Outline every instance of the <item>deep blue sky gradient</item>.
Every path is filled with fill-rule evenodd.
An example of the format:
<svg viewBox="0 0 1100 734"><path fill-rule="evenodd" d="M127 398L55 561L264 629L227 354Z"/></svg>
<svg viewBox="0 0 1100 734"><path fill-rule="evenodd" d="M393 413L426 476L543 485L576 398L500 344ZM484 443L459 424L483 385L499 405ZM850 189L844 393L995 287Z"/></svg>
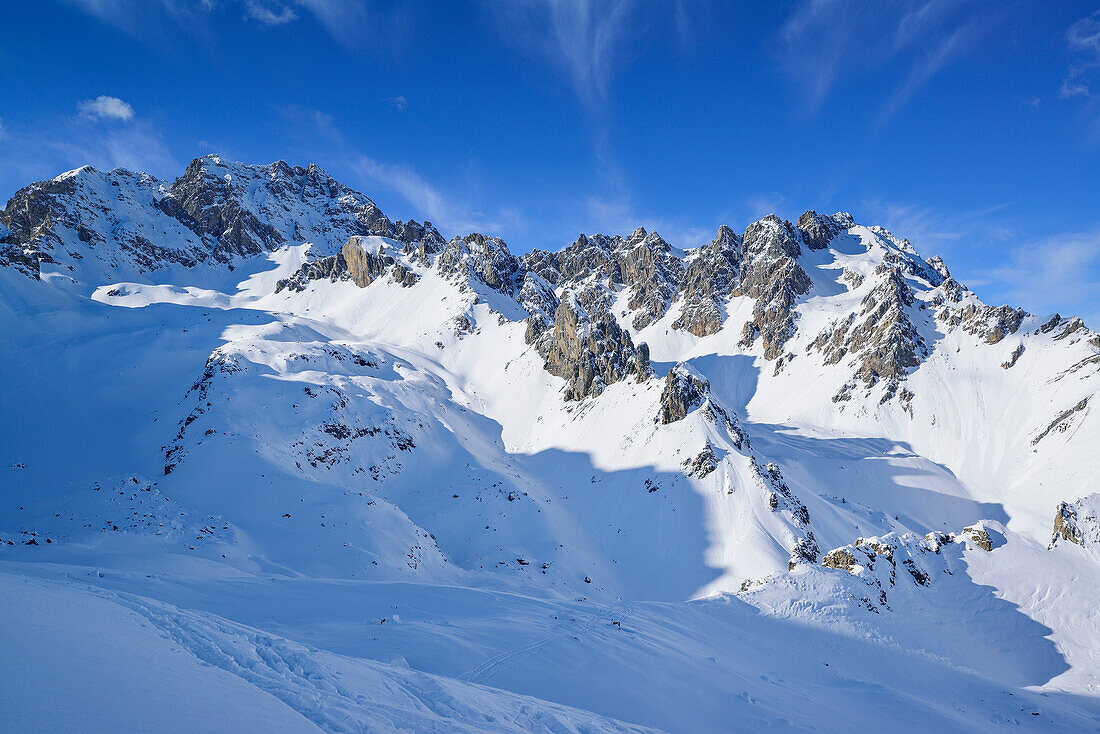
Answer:
<svg viewBox="0 0 1100 734"><path fill-rule="evenodd" d="M841 0L763 3L512 0L501 2L387 2L376 0L46 0L6 5L0 33L0 196L5 199L21 186L84 164L141 169L171 179L194 157L210 152L249 162L317 163L370 196L393 218L431 219L448 236L475 229L500 234L515 251L562 247L582 231L626 232L641 223L682 247L700 245L723 222L739 230L771 210L790 219L807 209L851 211L860 223L886 225L927 255L942 254L954 272L989 301L1016 303L1037 312L1080 312L1096 325L1100 314L1100 2L1037 3L936 0L864 2ZM103 95L119 98L134 110L129 120L79 111L78 104Z"/></svg>

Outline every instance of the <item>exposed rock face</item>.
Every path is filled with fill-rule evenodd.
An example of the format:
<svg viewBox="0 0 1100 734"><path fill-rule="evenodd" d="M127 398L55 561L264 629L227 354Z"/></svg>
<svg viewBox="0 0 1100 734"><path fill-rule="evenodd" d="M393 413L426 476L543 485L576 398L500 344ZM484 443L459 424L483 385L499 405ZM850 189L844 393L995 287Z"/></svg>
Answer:
<svg viewBox="0 0 1100 734"><path fill-rule="evenodd" d="M284 290L303 292L311 282L325 280L332 282L351 279L346 262L342 254L338 254L317 260L306 262L291 276L278 281L275 288L276 295Z"/></svg>
<svg viewBox="0 0 1100 734"><path fill-rule="evenodd" d="M802 235L802 240L810 250L826 249L834 237L842 231L854 225L854 222L850 214L839 213L830 217L823 216L812 210L808 210L798 218L797 226Z"/></svg>
<svg viewBox="0 0 1100 734"><path fill-rule="evenodd" d="M383 247L369 248L366 242L361 237L351 237L344 245L341 252L351 278L356 285L362 288L367 286L386 272L387 268L394 264L394 259L385 253Z"/></svg>
<svg viewBox="0 0 1100 734"><path fill-rule="evenodd" d="M1024 352L1024 346L1021 342L1013 351L1010 356L1009 360L1001 364L1001 368L1008 369L1013 368Z"/></svg>
<svg viewBox="0 0 1100 734"><path fill-rule="evenodd" d="M679 293L683 300L680 317L672 324L673 328L685 330L699 337L707 336L720 330L725 317L724 306L737 281L741 256L740 252L741 240L730 228L723 225L719 230L714 241L697 249L684 268Z"/></svg>
<svg viewBox="0 0 1100 734"><path fill-rule="evenodd" d="M526 266L553 285L570 285L575 289L592 286L605 280L609 288L628 287L630 295L628 306L635 314L632 323L635 328L641 329L663 316L667 311L678 289L683 269L683 262L674 255L670 246L655 232L649 233L643 228L637 228L629 237L598 235L580 235L576 242L558 253L534 250L525 258Z"/></svg>
<svg viewBox="0 0 1100 734"><path fill-rule="evenodd" d="M762 338L765 358L770 360L779 357L788 339L793 335L795 327L795 305L799 296L807 293L812 285L812 281L796 260L801 253L798 233L791 224L772 214L747 228L742 241L742 256L741 277L734 295L745 296L756 299L752 320L744 325L742 345L747 347L753 343L758 335Z"/></svg>
<svg viewBox="0 0 1100 734"><path fill-rule="evenodd" d="M718 466L718 460L711 445L708 441L701 452L693 458L685 460L682 464L688 476L702 478L714 472Z"/></svg>
<svg viewBox="0 0 1100 734"><path fill-rule="evenodd" d="M633 324L636 329L641 329L660 318L666 313L675 294L683 266L682 261L671 255L671 248L656 232L648 233L639 227L625 243L619 261L624 284L631 288L628 307L636 313Z"/></svg>
<svg viewBox="0 0 1100 734"><path fill-rule="evenodd" d="M914 304L915 298L899 267L882 263L876 270L877 284L861 301L862 311L859 315L852 313L817 336L811 347L821 351L827 364L834 364L851 354L859 360L855 377L868 388L883 380L888 383L887 394L892 397L896 393L898 385L927 353L927 346L914 324L909 310Z"/></svg>
<svg viewBox="0 0 1100 734"><path fill-rule="evenodd" d="M1045 438L1053 433L1066 431L1072 423L1072 419L1078 414L1083 412L1088 406L1091 396L1086 396L1073 406L1063 411L1040 433L1030 442L1032 446L1036 445Z"/></svg>
<svg viewBox="0 0 1100 734"><path fill-rule="evenodd" d="M483 283L492 289L512 297L522 284L525 271L520 261L512 255L504 241L497 237L488 237L476 232L462 237L456 237L449 241L437 260L437 266L443 274L456 274L465 278L473 278Z"/></svg>
<svg viewBox="0 0 1100 734"><path fill-rule="evenodd" d="M992 551L994 547L993 539L989 532L984 528L975 526L971 526L963 529L957 536L973 543L977 547L988 552Z"/></svg>
<svg viewBox="0 0 1100 734"><path fill-rule="evenodd" d="M1058 506L1055 514L1052 537L1048 548L1053 548L1063 541L1069 542L1085 548L1100 549L1100 493L1094 493L1081 498L1072 503L1062 502Z"/></svg>
<svg viewBox="0 0 1100 734"><path fill-rule="evenodd" d="M404 252L416 261L425 266L431 266L434 255L442 252L446 245L442 237L430 222L421 223L411 220L407 222L398 221L394 224L392 238L405 244Z"/></svg>
<svg viewBox="0 0 1100 734"><path fill-rule="evenodd" d="M650 375L648 349L636 349L628 332L620 328L614 320L605 314L593 319L582 305L578 304L572 293L567 292L558 304L553 328L535 334L533 340L538 352L545 360L544 367L550 373L566 380L565 400L576 400L598 396L606 386L632 375L641 381Z"/></svg>
<svg viewBox="0 0 1100 734"><path fill-rule="evenodd" d="M973 546L988 552L1003 543L1003 537L980 524L965 529L959 533L930 533L922 538L911 533L900 534L892 533L879 537L856 539L854 543L831 550L821 560L822 567L846 571L869 588L858 599L868 611L878 612L890 609L888 595L907 578L916 587L932 587L935 578L953 572L952 565L962 552L961 545Z"/></svg>
<svg viewBox="0 0 1100 734"><path fill-rule="evenodd" d="M662 424L669 424L685 418L689 412L701 406L704 402L709 391L709 385L705 382L687 372L682 367L678 366L669 371L666 377L660 401L660 412L657 420Z"/></svg>
<svg viewBox="0 0 1100 734"><path fill-rule="evenodd" d="M968 333L976 335L989 344L997 344L1007 336L1016 332L1024 319L1028 314L1021 309L1014 309L1007 306L995 307L975 304L971 304L947 313L943 320L950 326L960 326Z"/></svg>
<svg viewBox="0 0 1100 734"><path fill-rule="evenodd" d="M230 163L213 154L192 161L182 176L171 183L120 169L106 173L87 167L20 189L0 215L0 258L34 278L43 262L60 265L76 272L89 254L108 271L124 266L143 273L172 263L189 267L205 261L226 262L235 257L254 255L288 243L312 242L318 255L328 256L352 235L378 235L398 238L430 251L439 237L430 224L393 225L367 197L335 181L318 166L292 167L281 161L265 166Z"/></svg>
<svg viewBox="0 0 1100 734"><path fill-rule="evenodd" d="M352 236L344 245L340 253L303 264L291 277L279 280L274 291L278 293L285 289L297 292L304 291L311 281L326 280L332 282L350 280L363 289L389 272L395 282L407 287L418 282L419 276L386 251L386 244L382 241L371 242L364 237Z"/></svg>

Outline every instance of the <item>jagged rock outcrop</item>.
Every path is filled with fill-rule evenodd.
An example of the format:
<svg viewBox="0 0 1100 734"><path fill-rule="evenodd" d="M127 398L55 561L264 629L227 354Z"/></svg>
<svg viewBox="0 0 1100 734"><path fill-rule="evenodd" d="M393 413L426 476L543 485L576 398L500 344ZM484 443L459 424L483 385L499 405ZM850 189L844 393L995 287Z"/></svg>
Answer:
<svg viewBox="0 0 1100 734"><path fill-rule="evenodd" d="M598 235L588 236L581 234L573 244L559 252L534 251L525 257L527 267L553 285L592 288L604 280L610 288L625 287L629 289L628 308L635 313L632 323L635 328L640 329L661 318L667 311L678 290L684 265L671 248L656 232L648 232L639 226L629 237Z"/></svg>
<svg viewBox="0 0 1100 734"><path fill-rule="evenodd" d="M1022 309L1005 306L995 307L977 304L970 304L949 314L943 319L950 327L961 326L965 331L982 339L988 344L997 344L1009 335L1016 333L1027 313Z"/></svg>
<svg viewBox="0 0 1100 734"><path fill-rule="evenodd" d="M537 329L531 336L537 350L544 359L544 367L550 374L566 379L565 400L576 400L598 396L608 385L632 376L644 381L650 374L648 347L643 344L636 348L628 332L624 330L607 313L593 318L571 293L567 292L558 304L553 329ZM528 329L539 322L529 320Z"/></svg>
<svg viewBox="0 0 1100 734"><path fill-rule="evenodd" d="M821 567L847 572L870 588L858 597L862 606L873 613L890 609L888 593L900 585L900 579L908 579L914 587L931 587L938 576L954 573L953 566L963 546L990 551L1004 543L1004 537L980 523L956 533L933 532L923 537L910 533L889 533L880 537L858 538L851 544L831 550L821 558ZM951 554L944 553L948 548L955 551Z"/></svg>
<svg viewBox="0 0 1100 734"><path fill-rule="evenodd" d="M1100 549L1100 493L1092 493L1073 502L1060 502L1056 510L1051 540L1047 548L1054 548L1061 542L1065 541L1085 548Z"/></svg>
<svg viewBox="0 0 1100 734"><path fill-rule="evenodd" d="M742 242L741 276L734 295L751 297L756 300L752 318L743 328L742 345L748 347L760 336L765 358L771 360L780 356L785 345L795 331L795 307L798 297L809 292L813 282L797 261L801 251L798 233L791 224L772 214L746 229Z"/></svg>
<svg viewBox="0 0 1100 734"><path fill-rule="evenodd" d="M276 295L284 290L296 292L302 292L314 281L326 280L333 283L351 278L345 259L341 253L318 260L305 262L289 277L281 279L276 283L275 291Z"/></svg>
<svg viewBox="0 0 1100 734"><path fill-rule="evenodd" d="M672 324L673 328L685 330L699 337L707 336L715 333L721 329L725 316L724 306L736 283L739 272L741 239L728 227L723 225L719 229L714 241L697 249L689 258L684 268L678 296L683 299L679 318Z"/></svg>
<svg viewBox="0 0 1100 734"><path fill-rule="evenodd" d="M842 231L854 225L851 215L846 213L839 213L830 217L821 215L810 209L801 215L797 222L797 226L807 247L812 250L826 249L834 237Z"/></svg>
<svg viewBox="0 0 1100 734"><path fill-rule="evenodd" d="M887 383L886 398L897 394L898 386L928 353L928 347L913 321L910 311L915 302L914 294L898 266L882 263L875 271L876 285L861 301L862 313L852 313L818 335L810 347L821 351L827 364L836 364L849 355L854 355L859 363L853 378L868 388L882 381ZM847 399L852 385L848 385L833 401ZM903 390L903 397L910 395Z"/></svg>
<svg viewBox="0 0 1100 734"><path fill-rule="evenodd" d="M1088 407L1091 396L1086 396L1080 400L1074 405L1062 411L1049 423L1047 427L1032 439L1030 443L1033 447L1038 444L1045 438L1055 432L1064 432L1069 428L1077 414L1082 414Z"/></svg>
<svg viewBox="0 0 1100 734"><path fill-rule="evenodd" d="M96 262L107 274L120 267L146 272L172 264L190 267L206 261L224 262L261 253L286 244L310 242L319 256L329 256L352 235L378 235L397 238L430 252L439 236L429 224L392 224L369 198L339 183L317 166L291 166L281 161L266 166L230 163L213 154L193 160L182 176L170 183L121 169L103 173L88 166L20 189L0 214L0 258L34 278L46 262L74 273Z"/></svg>
<svg viewBox="0 0 1100 734"><path fill-rule="evenodd" d="M620 255L619 265L624 284L631 288L628 307L636 313L632 322L635 329L641 329L660 318L666 313L676 292L683 265L681 260L671 255L671 248L656 232L648 233L640 226L625 242Z"/></svg>
<svg viewBox="0 0 1100 734"><path fill-rule="evenodd" d="M718 466L718 459L714 452L713 447L708 440L701 452L692 458L684 460L682 464L688 476L699 478L703 478L714 472Z"/></svg>
<svg viewBox="0 0 1100 734"><path fill-rule="evenodd" d="M512 255L505 242L498 237L490 237L477 233L472 233L462 237L451 238L437 259L437 266L441 273L457 275L466 279L476 279L496 291L512 297L521 286L525 271L520 260Z"/></svg>
<svg viewBox="0 0 1100 734"><path fill-rule="evenodd" d="M415 285L420 277L405 265L397 261L393 254L386 251L385 241L371 242L361 236L352 236L344 245L340 253L318 260L304 263L293 275L276 283L275 294L285 290L301 292L313 281L324 280L335 282L342 280L350 280L363 289L389 272L394 281L405 287Z"/></svg>
<svg viewBox="0 0 1100 734"><path fill-rule="evenodd" d="M1001 364L1001 368L1008 369L1014 367L1025 350L1024 346L1021 342L1014 349L1007 361Z"/></svg>
<svg viewBox="0 0 1100 734"><path fill-rule="evenodd" d="M388 268L394 264L395 260L385 253L383 246L368 247L367 243L361 237L351 237L343 246L341 253L352 281L361 288L365 287L384 274Z"/></svg>
<svg viewBox="0 0 1100 734"><path fill-rule="evenodd" d="M689 412L703 405L709 391L709 385L704 381L686 371L681 365L670 370L666 377L660 400L660 410L657 420L662 424L668 424L681 420L686 417Z"/></svg>

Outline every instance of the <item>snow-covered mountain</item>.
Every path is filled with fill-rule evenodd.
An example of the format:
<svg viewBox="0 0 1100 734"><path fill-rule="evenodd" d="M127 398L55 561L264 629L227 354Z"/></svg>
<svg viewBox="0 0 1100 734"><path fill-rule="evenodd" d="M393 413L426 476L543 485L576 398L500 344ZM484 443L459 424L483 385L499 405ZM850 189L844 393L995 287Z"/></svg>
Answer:
<svg viewBox="0 0 1100 734"><path fill-rule="evenodd" d="M477 233L445 240L430 223L390 221L372 201L314 166L246 165L207 155L170 183L143 174L82 168L20 190L0 213L0 331L4 336L0 478L0 583L5 587L4 639L0 718L31 728L190 728L188 705L256 712L244 721L214 716L204 729L553 731L895 728L1090 730L1100 727L1100 486L1100 421L1091 408L1100 383L1100 337L1079 320L987 305L909 242L845 214L766 218L683 251L651 232L582 235L561 251L515 253L499 238ZM96 671L122 681L93 720L80 703L102 695Z"/></svg>

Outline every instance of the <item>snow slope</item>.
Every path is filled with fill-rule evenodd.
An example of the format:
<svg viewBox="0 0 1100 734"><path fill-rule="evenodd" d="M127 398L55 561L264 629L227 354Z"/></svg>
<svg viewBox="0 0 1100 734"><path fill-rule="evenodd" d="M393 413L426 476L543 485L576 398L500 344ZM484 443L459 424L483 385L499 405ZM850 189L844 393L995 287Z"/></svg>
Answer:
<svg viewBox="0 0 1100 734"><path fill-rule="evenodd" d="M4 646L0 720L33 728L186 728L199 701L212 729L363 731L845 730L859 726L1061 730L1098 728L1096 516L1091 504L1099 427L1090 407L1100 379L1100 339L1078 321L986 306L933 260L883 229L806 213L796 226L771 217L684 254L641 229L627 237L583 237L564 251L515 257L500 240L475 235L444 242L429 224L389 222L370 201L313 167L246 166L207 156L171 184L137 174L82 169L22 190L0 216L0 328L6 347L0 365L0 581L7 599ZM94 699L113 701L87 720L79 714ZM44 682L28 697L16 670ZM1056 513L1072 530L1051 543Z"/></svg>

